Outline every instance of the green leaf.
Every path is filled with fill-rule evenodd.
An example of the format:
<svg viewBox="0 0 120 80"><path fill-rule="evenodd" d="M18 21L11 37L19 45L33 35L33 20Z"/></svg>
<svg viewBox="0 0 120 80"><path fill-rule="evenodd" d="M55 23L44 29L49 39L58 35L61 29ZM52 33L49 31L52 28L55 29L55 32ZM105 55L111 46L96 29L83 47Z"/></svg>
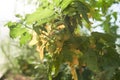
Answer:
<svg viewBox="0 0 120 80"><path fill-rule="evenodd" d="M10 36L11 38L15 38L20 36L25 32L27 31L26 28L22 28L21 26L23 25L17 25L16 27L12 28L10 28Z"/></svg>
<svg viewBox="0 0 120 80"><path fill-rule="evenodd" d="M109 16L106 16L106 19L103 23L104 28L105 32L110 33L110 25L111 27L110 23L111 15L107 15Z"/></svg>
<svg viewBox="0 0 120 80"><path fill-rule="evenodd" d="M55 13L54 10L46 8L44 9L40 7L40 8L37 9L35 12L27 16L27 18L26 21L28 24L31 24L35 22L39 22L39 24L42 24L51 20L51 19L54 18ZM52 18L50 18L51 16ZM42 21L43 19L44 21ZM50 19L49 18L50 18Z"/></svg>
<svg viewBox="0 0 120 80"><path fill-rule="evenodd" d="M119 55L116 50L117 49L109 47L105 49L108 50L106 52L104 56L103 55L104 59L108 60L107 61L106 64L111 65L111 68L113 66L117 66L115 67L119 66L120 62L119 64L120 59Z"/></svg>
<svg viewBox="0 0 120 80"><path fill-rule="evenodd" d="M103 14L98 13L101 11L97 9L97 10L93 8L90 9L90 14L92 15L93 19L100 21L104 21L101 19L102 15Z"/></svg>
<svg viewBox="0 0 120 80"><path fill-rule="evenodd" d="M86 14L83 10L82 15L83 17L87 23L91 23L90 22L88 18L87 13Z"/></svg>
<svg viewBox="0 0 120 80"><path fill-rule="evenodd" d="M50 16L40 20L38 20L36 25L40 25L45 23L48 22L48 23L57 18L59 16L57 15L52 15Z"/></svg>
<svg viewBox="0 0 120 80"><path fill-rule="evenodd" d="M116 22L117 18L117 12L112 13L113 17L114 16Z"/></svg>
<svg viewBox="0 0 120 80"><path fill-rule="evenodd" d="M110 47L109 47L105 49L106 51L103 56L100 56L102 57L98 60L100 60L99 64L103 70L107 72L106 77L109 78L108 80L110 80L110 77L111 78L115 70L119 67L120 63L120 56L119 58L120 55L117 53L115 47L114 49Z"/></svg>
<svg viewBox="0 0 120 80"><path fill-rule="evenodd" d="M60 4L63 0L53 0L53 3L56 5L54 6L59 6Z"/></svg>
<svg viewBox="0 0 120 80"><path fill-rule="evenodd" d="M40 6L41 8L45 8L49 6L49 4L53 1L51 0L40 0L41 5Z"/></svg>
<svg viewBox="0 0 120 80"><path fill-rule="evenodd" d="M90 10L87 5L87 4L84 3L79 1L76 1L74 5L75 8L76 6L76 8L81 15L82 13L82 17L86 20L85 21L89 23L91 21L89 21L87 13L91 11Z"/></svg>
<svg viewBox="0 0 120 80"><path fill-rule="evenodd" d="M18 18L21 18L22 20L22 16L19 14L14 15Z"/></svg>
<svg viewBox="0 0 120 80"><path fill-rule="evenodd" d="M63 11L67 6L68 8L68 5L74 0L63 0L61 4L60 3L60 7Z"/></svg>
<svg viewBox="0 0 120 80"><path fill-rule="evenodd" d="M31 40L31 35L27 32L26 32L21 36L20 41L20 45L26 44L27 42Z"/></svg>
<svg viewBox="0 0 120 80"><path fill-rule="evenodd" d="M98 71L99 69L97 63L98 65L97 58L97 54L91 50L89 50L87 51L86 52L83 56L82 59L84 63L86 63L88 68L93 71Z"/></svg>
<svg viewBox="0 0 120 80"><path fill-rule="evenodd" d="M65 9L64 9L63 13L66 15L70 16L75 15L77 10L73 7L69 7Z"/></svg>
<svg viewBox="0 0 120 80"><path fill-rule="evenodd" d="M12 22L10 21L8 22L4 25L9 27L7 28L13 28L18 24L16 22Z"/></svg>
<svg viewBox="0 0 120 80"><path fill-rule="evenodd" d="M74 53L75 55L75 53L71 51L67 48L64 48L61 53L61 56L63 56L64 61L70 61L71 63Z"/></svg>
<svg viewBox="0 0 120 80"><path fill-rule="evenodd" d="M79 36L80 36L80 26L77 26L74 31L75 34Z"/></svg>
<svg viewBox="0 0 120 80"><path fill-rule="evenodd" d="M117 31L119 27L116 25L115 25L111 27L111 30L112 34L117 35Z"/></svg>
<svg viewBox="0 0 120 80"><path fill-rule="evenodd" d="M109 34L105 33L93 32L92 31L92 36L94 36L96 40L99 40L101 38L107 42L109 42L114 43L116 39L117 38Z"/></svg>

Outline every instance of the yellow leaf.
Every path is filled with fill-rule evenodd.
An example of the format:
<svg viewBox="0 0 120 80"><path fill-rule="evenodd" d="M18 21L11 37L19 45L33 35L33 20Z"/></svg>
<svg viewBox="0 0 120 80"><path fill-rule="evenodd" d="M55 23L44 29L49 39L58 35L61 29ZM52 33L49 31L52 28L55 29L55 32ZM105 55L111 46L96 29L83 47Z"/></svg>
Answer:
<svg viewBox="0 0 120 80"><path fill-rule="evenodd" d="M78 57L75 55L74 54L72 64L75 65L79 65Z"/></svg>
<svg viewBox="0 0 120 80"><path fill-rule="evenodd" d="M45 36L41 34L39 37L40 37L40 40L38 44L37 43L37 48L36 48L39 53L41 61L42 59L43 61L44 55L44 51L45 45L47 41L47 40L44 39ZM40 43L41 43L41 44L40 45Z"/></svg>
<svg viewBox="0 0 120 80"><path fill-rule="evenodd" d="M51 31L51 25L46 25L45 27L48 33L52 32Z"/></svg>
<svg viewBox="0 0 120 80"><path fill-rule="evenodd" d="M71 72L73 79L74 80L78 80L76 71L74 67L71 67Z"/></svg>
<svg viewBox="0 0 120 80"><path fill-rule="evenodd" d="M39 46L41 45L37 45L37 51L39 52L40 58L42 61L44 57L44 50L45 46L43 45Z"/></svg>
<svg viewBox="0 0 120 80"><path fill-rule="evenodd" d="M73 79L74 80L78 80L77 74L76 71L75 66L78 66L79 65L78 56L77 55L73 55L73 59L72 62L67 62L67 63L71 68L71 72Z"/></svg>
<svg viewBox="0 0 120 80"><path fill-rule="evenodd" d="M33 31L32 34L32 39L29 43L29 46L32 46L38 43L37 37L37 33Z"/></svg>
<svg viewBox="0 0 120 80"><path fill-rule="evenodd" d="M56 29L60 30L65 28L65 25L62 24L56 27L58 28Z"/></svg>

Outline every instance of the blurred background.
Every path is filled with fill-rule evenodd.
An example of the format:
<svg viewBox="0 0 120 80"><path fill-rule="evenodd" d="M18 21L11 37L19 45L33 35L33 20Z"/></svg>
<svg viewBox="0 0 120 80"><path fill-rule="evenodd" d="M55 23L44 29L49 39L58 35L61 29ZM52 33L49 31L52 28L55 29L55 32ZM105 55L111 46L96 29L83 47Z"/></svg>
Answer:
<svg viewBox="0 0 120 80"><path fill-rule="evenodd" d="M7 80L16 80L20 79L21 80L26 80L26 78L22 76L18 75L14 76L11 74L13 73L14 74L23 73L21 67L22 67L25 72L26 75L29 75L30 73L30 71L25 71L26 70L28 65L27 65L28 63L30 67L31 62L32 64L31 60L34 61L32 60L36 61L33 59L37 59L36 56L35 52L34 50L36 49L31 49L27 46L20 47L19 43L17 39L14 40L9 37L9 31L8 27L5 26L5 24L9 21L17 21L17 18L14 16L17 14L21 14L19 15L26 16L24 15L32 12L35 11L36 7L36 1L38 0L1 0L0 7L0 80L3 80L7 78L5 77L9 77L8 78ZM20 78L17 79L17 77L18 77ZM33 54L32 55L32 56L29 55ZM11 73L10 75L8 73ZM8 75L10 76L6 76ZM12 78L14 77L14 79Z"/></svg>

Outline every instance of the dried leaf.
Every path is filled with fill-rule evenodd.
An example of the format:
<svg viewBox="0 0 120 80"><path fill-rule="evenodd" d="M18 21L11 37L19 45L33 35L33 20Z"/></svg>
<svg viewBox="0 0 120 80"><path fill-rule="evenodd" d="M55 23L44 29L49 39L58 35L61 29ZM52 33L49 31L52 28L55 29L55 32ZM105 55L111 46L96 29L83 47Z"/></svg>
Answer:
<svg viewBox="0 0 120 80"><path fill-rule="evenodd" d="M65 28L65 25L61 24L62 25L57 26L57 29L61 29L60 30Z"/></svg>
<svg viewBox="0 0 120 80"><path fill-rule="evenodd" d="M46 25L45 27L48 33L52 32L51 31L51 25Z"/></svg>
<svg viewBox="0 0 120 80"><path fill-rule="evenodd" d="M72 64L75 65L79 65L78 57L75 55L74 54Z"/></svg>
<svg viewBox="0 0 120 80"><path fill-rule="evenodd" d="M72 62L67 62L68 64L71 68L71 72L73 79L74 80L78 80L78 78L75 67L77 65L79 65L78 56L74 55L73 54L73 58Z"/></svg>
<svg viewBox="0 0 120 80"><path fill-rule="evenodd" d="M40 60L43 60L44 56L44 50L45 46L43 45L39 46L41 45L37 45L37 51L38 51L40 56Z"/></svg>
<svg viewBox="0 0 120 80"><path fill-rule="evenodd" d="M74 67L71 67L71 72L73 79L74 80L78 80L76 71Z"/></svg>
<svg viewBox="0 0 120 80"><path fill-rule="evenodd" d="M40 42L43 44L39 44L38 42L37 47L37 51L39 52L40 58L42 61L44 57L44 51L45 45L47 41L47 40L44 39L45 36L42 34L38 37L40 37Z"/></svg>
<svg viewBox="0 0 120 80"><path fill-rule="evenodd" d="M29 43L29 46L32 46L38 43L37 37L37 33L33 31L32 34L32 39Z"/></svg>

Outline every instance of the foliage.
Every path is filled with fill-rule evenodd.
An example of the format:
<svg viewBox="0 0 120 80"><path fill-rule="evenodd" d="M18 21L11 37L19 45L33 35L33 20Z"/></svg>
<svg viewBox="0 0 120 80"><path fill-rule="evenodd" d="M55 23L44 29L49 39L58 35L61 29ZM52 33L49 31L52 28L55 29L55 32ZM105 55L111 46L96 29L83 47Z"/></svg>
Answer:
<svg viewBox="0 0 120 80"><path fill-rule="evenodd" d="M39 58L34 47L30 47L26 45L25 45L21 47L20 48L19 44L15 43L15 41L11 40L14 42L9 42L11 43L5 45L5 42L4 45L1 45L1 50L2 50L4 54L6 59L7 59L7 63L4 66L3 71L5 68L5 71L2 77L3 78L0 78L2 80L6 79L11 80L18 80L16 79L25 80L40 80L38 79L42 80L46 80L47 78L47 67L44 67L47 65L45 65L39 61ZM13 51L14 50L16 51Z"/></svg>
<svg viewBox="0 0 120 80"><path fill-rule="evenodd" d="M10 22L6 25L10 28L10 34L11 38L15 38L19 37L20 41L20 44L23 45L29 41L29 46L36 45L37 52L39 53L41 62L46 64L47 65L48 75L49 80L55 79L56 80L68 80L66 79L66 75L63 79L64 70L61 75L60 68L65 65L62 64L66 64L71 68L67 71L70 71L71 79L78 80L109 80L114 76L113 74L115 71L120 65L119 60L120 62L120 55L117 53L116 48L116 39L120 36L118 36L116 31L118 27L115 23L117 19L117 12L112 12L108 14L108 8L113 4L119 2L118 0L86 0L41 0L40 5L36 10L36 11L31 14L26 15L26 17L17 22ZM93 22L89 20L92 19L95 21L99 21L101 22L100 26L104 28L103 29L104 33L97 32L93 32L91 29L93 28L92 23ZM82 31L83 28L86 28L90 34L83 34ZM110 22L112 15L115 19L116 20L114 22ZM31 37L29 33L31 33L32 37L31 39ZM118 73L116 72L116 74L120 74Z"/></svg>

